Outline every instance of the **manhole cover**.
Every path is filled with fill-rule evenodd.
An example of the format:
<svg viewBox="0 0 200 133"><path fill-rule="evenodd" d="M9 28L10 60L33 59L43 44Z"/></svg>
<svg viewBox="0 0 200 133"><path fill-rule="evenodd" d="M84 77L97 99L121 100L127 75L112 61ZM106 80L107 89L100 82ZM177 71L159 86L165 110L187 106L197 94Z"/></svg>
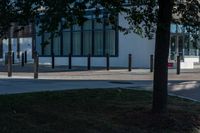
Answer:
<svg viewBox="0 0 200 133"><path fill-rule="evenodd" d="M133 84L133 83L125 81L112 81L109 83L118 84Z"/></svg>

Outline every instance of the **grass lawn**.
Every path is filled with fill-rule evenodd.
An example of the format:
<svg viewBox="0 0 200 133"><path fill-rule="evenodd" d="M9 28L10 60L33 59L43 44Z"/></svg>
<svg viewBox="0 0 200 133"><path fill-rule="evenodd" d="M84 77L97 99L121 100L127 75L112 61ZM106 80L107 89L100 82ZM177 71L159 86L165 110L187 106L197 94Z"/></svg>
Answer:
<svg viewBox="0 0 200 133"><path fill-rule="evenodd" d="M150 92L132 90L110 89L105 90L101 89L95 90L76 90L72 91L50 92L10 95L0 96L0 133L152 133L169 133L173 132L182 133L193 133L198 132L200 125L200 104L195 102L174 97L169 97L169 111L164 115L156 115L151 113L151 109L152 93Z"/></svg>

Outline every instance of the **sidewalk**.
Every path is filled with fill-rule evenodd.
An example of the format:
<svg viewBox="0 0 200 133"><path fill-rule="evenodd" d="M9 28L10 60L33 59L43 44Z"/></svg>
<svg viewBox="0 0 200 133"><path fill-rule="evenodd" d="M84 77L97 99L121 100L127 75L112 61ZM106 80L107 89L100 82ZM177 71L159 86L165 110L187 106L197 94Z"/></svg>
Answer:
<svg viewBox="0 0 200 133"><path fill-rule="evenodd" d="M13 72L13 76L10 78L7 77L7 72L0 68L0 94L4 94L23 93L28 92L49 91L60 90L79 89L83 89L88 88L86 89L99 88L122 88L141 89L152 90L153 73L149 73L149 69L133 69L132 73L125 69L111 69L109 72L102 68L100 69L88 71L84 68L74 68L72 71L67 69L66 66L56 67L53 71L50 66L40 67L39 79L35 80L33 79L32 66L27 66L23 68L18 66L14 68L15 72ZM176 75L176 70L169 70L169 92L181 96L186 97L200 101L200 70L182 70L182 73L180 75Z"/></svg>
<svg viewBox="0 0 200 133"><path fill-rule="evenodd" d="M90 80L91 81L85 80L41 80L21 79L0 79L0 94L7 94L20 93L31 92L50 91L62 90L81 89L87 89L100 88L98 89L107 88L134 88L138 89L150 87L152 84L152 82L150 81L143 82L125 81L116 81Z"/></svg>

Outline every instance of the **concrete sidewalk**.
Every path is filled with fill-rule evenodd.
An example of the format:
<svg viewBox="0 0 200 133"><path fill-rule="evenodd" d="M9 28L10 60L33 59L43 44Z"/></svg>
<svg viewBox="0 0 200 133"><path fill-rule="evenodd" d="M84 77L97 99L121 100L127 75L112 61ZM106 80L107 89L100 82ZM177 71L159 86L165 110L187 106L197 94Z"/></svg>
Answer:
<svg viewBox="0 0 200 133"><path fill-rule="evenodd" d="M0 94L4 94L23 93L28 92L49 91L60 90L79 89L90 88L88 89L97 88L121 88L142 89L151 90L152 88L153 73L149 73L149 69L133 69L132 73L125 69L113 69L109 71L102 69L87 71L84 69L79 70L77 69L70 70L66 69L66 66L62 67L57 67L53 71L49 66L41 67L38 80L33 79L32 67L30 66L22 68L16 65L15 71L16 70L11 78L7 78L7 72L0 70ZM182 70L182 73L180 75L176 75L176 70L169 70L169 92L181 96L186 97L200 101L200 70Z"/></svg>
<svg viewBox="0 0 200 133"><path fill-rule="evenodd" d="M79 89L88 89L101 88L99 89L106 88L129 88L144 89L148 89L152 88L152 82L150 81L136 81L138 82L130 81L114 81L98 80L41 80L23 79L0 79L0 94L7 94L22 93L31 92L50 91L64 90Z"/></svg>
<svg viewBox="0 0 200 133"><path fill-rule="evenodd" d="M73 66L72 70L69 70L67 66L57 66L53 69L49 66L40 65L39 70L39 79L53 79L74 80L152 80L153 78L153 74L152 72L151 74L149 69L133 69L132 72L128 72L128 68L111 68L110 71L106 71L105 68L94 68L93 66L92 70L88 71L86 67L77 67ZM176 70L174 69L169 69L169 80L200 80L200 69L188 70L181 70L181 74L180 75L176 75ZM33 79L33 64L26 64L24 68L19 65L14 64L16 65L13 65L13 77L11 78L20 79ZM6 65L0 65L0 79L3 79L8 78L7 75Z"/></svg>
<svg viewBox="0 0 200 133"><path fill-rule="evenodd" d="M97 88L101 89L106 88L110 89L111 88L118 88L131 89L148 90L152 90L152 81L150 80L145 80L141 81L135 80L128 81L122 80L63 80L53 79L55 80L49 79L41 79L37 80L27 79L0 79L0 94L7 94L24 93L31 92L52 91L64 90L81 89L92 89ZM184 97L200 101L200 81L176 81L172 80L174 81L169 81L169 93Z"/></svg>

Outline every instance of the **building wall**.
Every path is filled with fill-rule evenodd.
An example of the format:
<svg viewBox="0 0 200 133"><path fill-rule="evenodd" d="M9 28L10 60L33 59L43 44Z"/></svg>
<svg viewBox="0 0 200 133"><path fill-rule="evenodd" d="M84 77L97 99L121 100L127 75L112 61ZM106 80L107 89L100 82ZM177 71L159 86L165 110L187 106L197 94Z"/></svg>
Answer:
<svg viewBox="0 0 200 133"><path fill-rule="evenodd" d="M118 51L118 56L116 57L110 57L110 66L113 67L127 67L128 65L128 54L132 54L132 65L133 67L142 68L148 68L150 65L150 55L154 53L154 46L155 42L153 38L153 40L149 40L145 38L141 38L141 37L133 33L131 33L124 35L124 33L120 32L119 33L119 37L118 42L119 40ZM87 64L87 57L72 57L72 65L77 66L86 66ZM104 57L92 57L91 64L93 66L105 66L106 64L106 58ZM55 60L55 65L67 65L68 63L68 57L56 57ZM51 57L40 57L40 63L43 64L51 64ZM125 26L127 26L127 22L126 21L123 17L123 15L119 15L119 24ZM39 46L41 42L41 37L37 37L36 42L37 46Z"/></svg>

